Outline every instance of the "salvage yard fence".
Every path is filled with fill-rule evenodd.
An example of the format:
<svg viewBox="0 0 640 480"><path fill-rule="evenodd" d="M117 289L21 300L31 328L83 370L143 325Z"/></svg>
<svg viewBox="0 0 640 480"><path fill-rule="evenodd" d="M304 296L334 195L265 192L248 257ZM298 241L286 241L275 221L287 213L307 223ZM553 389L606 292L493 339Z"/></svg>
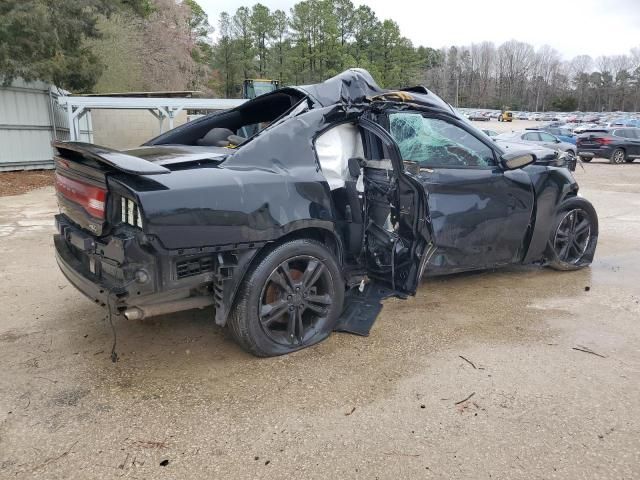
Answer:
<svg viewBox="0 0 640 480"><path fill-rule="evenodd" d="M54 140L69 140L69 126L65 109L59 105L58 98L69 93L43 82L26 82L17 78L8 86L0 86L0 171L16 170L47 169L53 168L53 150L50 143ZM79 123L79 140L92 142L92 132L91 115L86 115Z"/></svg>

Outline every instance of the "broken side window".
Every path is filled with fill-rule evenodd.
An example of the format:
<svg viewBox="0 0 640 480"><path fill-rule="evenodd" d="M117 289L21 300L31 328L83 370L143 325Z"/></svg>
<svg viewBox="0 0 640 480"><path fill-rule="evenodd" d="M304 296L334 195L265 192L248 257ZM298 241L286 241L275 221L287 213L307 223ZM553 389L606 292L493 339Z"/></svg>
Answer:
<svg viewBox="0 0 640 480"><path fill-rule="evenodd" d="M394 113L389 116L391 135L397 143L402 156L403 160L418 162L421 167L489 167L495 165L493 151L477 138L458 126L438 118L423 117L420 113Z"/></svg>

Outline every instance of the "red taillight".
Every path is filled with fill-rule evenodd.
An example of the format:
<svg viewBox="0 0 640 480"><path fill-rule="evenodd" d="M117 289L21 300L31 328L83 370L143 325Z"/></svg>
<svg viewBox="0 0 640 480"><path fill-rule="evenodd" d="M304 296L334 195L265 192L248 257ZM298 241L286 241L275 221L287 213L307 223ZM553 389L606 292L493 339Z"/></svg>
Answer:
<svg viewBox="0 0 640 480"><path fill-rule="evenodd" d="M612 139L605 137L599 137L594 139L596 143L600 144L601 145L607 145L611 143L612 141Z"/></svg>
<svg viewBox="0 0 640 480"><path fill-rule="evenodd" d="M104 219L105 215L106 198L107 192L105 189L91 185L86 183L71 179L61 174L56 172L56 190L65 197L83 207L93 218Z"/></svg>

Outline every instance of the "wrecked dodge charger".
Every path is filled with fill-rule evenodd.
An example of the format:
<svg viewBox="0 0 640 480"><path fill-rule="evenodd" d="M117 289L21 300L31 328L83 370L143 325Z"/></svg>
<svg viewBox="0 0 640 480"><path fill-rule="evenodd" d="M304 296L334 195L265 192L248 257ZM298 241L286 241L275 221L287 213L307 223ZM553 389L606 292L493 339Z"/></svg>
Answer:
<svg viewBox="0 0 640 480"><path fill-rule="evenodd" d="M259 357L285 354L323 341L334 329L367 335L385 297L413 295L422 277L532 262L562 270L577 269L591 264L598 239L598 218L592 205L578 194L578 186L568 169L542 162L526 151L505 150L463 119L449 105L423 86L394 90L380 89L365 70L351 69L318 85L284 88L253 99L233 109L202 117L165 133L134 150L120 151L77 142L56 143L56 185L60 214L56 216L55 247L60 268L69 281L93 301L131 320L213 305L212 318L220 326L227 325L240 346Z"/></svg>

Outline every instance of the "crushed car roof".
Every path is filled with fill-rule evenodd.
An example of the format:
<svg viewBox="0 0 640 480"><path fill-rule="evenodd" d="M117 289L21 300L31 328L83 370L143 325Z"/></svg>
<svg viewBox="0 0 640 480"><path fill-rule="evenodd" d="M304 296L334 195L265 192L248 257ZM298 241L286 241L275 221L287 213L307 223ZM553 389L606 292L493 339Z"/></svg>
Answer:
<svg viewBox="0 0 640 480"><path fill-rule="evenodd" d="M345 71L321 83L296 87L311 97L313 101L323 107L338 104L349 105L376 102L406 103L443 111L457 115L455 111L450 105L424 86L417 86L400 89L384 89L379 86L368 71L360 68L353 68Z"/></svg>

